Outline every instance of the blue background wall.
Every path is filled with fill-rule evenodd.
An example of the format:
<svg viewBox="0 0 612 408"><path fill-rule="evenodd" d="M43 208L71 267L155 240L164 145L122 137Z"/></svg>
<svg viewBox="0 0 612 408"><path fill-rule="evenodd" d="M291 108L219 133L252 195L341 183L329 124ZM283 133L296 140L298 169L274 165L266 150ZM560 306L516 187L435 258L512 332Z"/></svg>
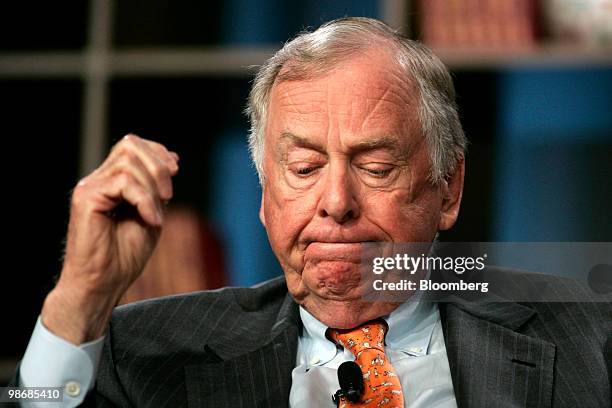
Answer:
<svg viewBox="0 0 612 408"><path fill-rule="evenodd" d="M515 69L502 72L499 77L498 115L494 199L491 240L506 241L602 241L612 239L612 71L608 68L586 68Z"/></svg>

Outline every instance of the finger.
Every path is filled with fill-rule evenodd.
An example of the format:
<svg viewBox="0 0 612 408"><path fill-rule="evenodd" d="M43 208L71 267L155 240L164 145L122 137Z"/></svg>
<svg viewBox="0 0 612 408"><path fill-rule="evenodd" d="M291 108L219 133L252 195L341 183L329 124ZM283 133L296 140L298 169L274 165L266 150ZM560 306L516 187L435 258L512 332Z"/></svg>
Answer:
<svg viewBox="0 0 612 408"><path fill-rule="evenodd" d="M136 179L143 188L151 192L154 197L159 200L167 201L171 199L173 194L172 183L170 183L170 190L164 193L160 191L157 181L155 180L137 154L131 151L126 151L122 154L109 158L105 164L100 170L96 177L101 178L105 178L112 177L123 172L129 173L136 178Z"/></svg>
<svg viewBox="0 0 612 408"><path fill-rule="evenodd" d="M125 201L137 209L139 216L148 224L154 227L161 227L163 220L163 213L160 206L159 201L150 191L142 187L133 175L129 173L120 173L114 177L106 179L106 185L103 185L101 189L102 194L106 195L108 199Z"/></svg>
<svg viewBox="0 0 612 408"><path fill-rule="evenodd" d="M178 172L178 162L180 159L179 155L176 152L170 151L163 145L157 142L139 137L138 135L131 133L126 136L114 146L111 152L121 145L127 141L134 142L137 144L142 144L148 147L158 154L158 158L162 161L166 162L171 170L175 168Z"/></svg>
<svg viewBox="0 0 612 408"><path fill-rule="evenodd" d="M126 203L134 207L143 221L152 226L160 226L163 221L163 216L159 199L154 196L151 191L144 188L132 174L124 172L110 177L95 177L93 174L81 180L74 189L72 196L71 214L80 214L92 213L107 214L114 213L122 203Z"/></svg>
<svg viewBox="0 0 612 408"><path fill-rule="evenodd" d="M169 200L172 195L172 183L171 178L178 170L178 166L174 163L175 168L170 168L170 165L159 157L159 154L155 153L152 148L143 142L143 139L133 135L128 135L112 150L111 156L129 155L134 154L139 158L157 185L160 197L165 200Z"/></svg>
<svg viewBox="0 0 612 408"><path fill-rule="evenodd" d="M146 150L148 150L153 154L160 160L166 163L171 171L171 175L175 175L178 170L178 154L175 153L173 154L163 145L157 142L150 140L145 139L133 134L127 134L124 138L132 141L141 146Z"/></svg>
<svg viewBox="0 0 612 408"><path fill-rule="evenodd" d="M141 148L137 153L142 153L140 156L144 163L148 168L155 178L158 172L161 171L160 176L165 176L168 171L170 178L178 172L178 164L163 145L149 140L143 139L137 136L129 135L127 137L126 143L132 142L136 146ZM167 181L171 183L170 179ZM149 153L146 155L143 153Z"/></svg>
<svg viewBox="0 0 612 408"><path fill-rule="evenodd" d="M167 161L168 164L171 170L176 169L178 172L178 165L179 157L177 153L169 151L165 146L157 142L150 140L140 138L140 140L148 147L158 154L158 157L163 160Z"/></svg>

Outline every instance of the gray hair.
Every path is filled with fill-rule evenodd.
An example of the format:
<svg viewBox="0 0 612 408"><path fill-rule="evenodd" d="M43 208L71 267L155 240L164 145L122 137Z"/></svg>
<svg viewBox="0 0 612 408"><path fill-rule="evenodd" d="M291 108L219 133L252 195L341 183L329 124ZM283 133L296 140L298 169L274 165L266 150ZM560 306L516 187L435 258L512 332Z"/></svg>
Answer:
<svg viewBox="0 0 612 408"><path fill-rule="evenodd" d="M261 183L264 183L263 162L265 123L268 105L273 85L281 81L307 79L324 74L341 62L362 51L380 45L391 51L400 68L407 76L415 81L419 96L419 117L422 131L428 145L432 167L430 173L430 180L436 184L454 172L458 163L465 154L467 142L458 117L453 83L449 71L435 54L421 43L405 37L378 20L361 17L346 17L326 23L313 32L305 32L288 42L259 68L249 95L246 112L250 119L249 149Z"/></svg>

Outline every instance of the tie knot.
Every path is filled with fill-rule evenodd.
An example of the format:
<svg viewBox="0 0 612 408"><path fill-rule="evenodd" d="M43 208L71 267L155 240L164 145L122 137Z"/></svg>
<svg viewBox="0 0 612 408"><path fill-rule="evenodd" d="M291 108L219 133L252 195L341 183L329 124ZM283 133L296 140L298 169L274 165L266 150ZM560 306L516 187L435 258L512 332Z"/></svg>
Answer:
<svg viewBox="0 0 612 408"><path fill-rule="evenodd" d="M384 353L384 339L387 328L386 324L382 321L376 320L357 327L357 328L345 330L341 329L329 329L329 336L336 342L341 345L346 349L350 351L357 357L363 350L370 349L376 349Z"/></svg>

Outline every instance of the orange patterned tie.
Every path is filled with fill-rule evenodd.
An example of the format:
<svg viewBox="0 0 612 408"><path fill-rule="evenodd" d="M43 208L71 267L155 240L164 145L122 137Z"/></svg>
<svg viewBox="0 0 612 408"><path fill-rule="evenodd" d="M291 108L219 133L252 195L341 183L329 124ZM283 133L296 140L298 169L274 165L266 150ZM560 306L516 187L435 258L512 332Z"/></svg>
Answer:
<svg viewBox="0 0 612 408"><path fill-rule="evenodd" d="M343 397L340 401L340 408L359 407L368 408L372 407L395 408L404 408L404 403L402 390L400 382L393 367L385 355L384 342L387 327L384 322L377 320L349 330L329 329L328 334L332 339L355 355L355 362L360 366L363 376L365 389L360 402L354 403L348 401Z"/></svg>

